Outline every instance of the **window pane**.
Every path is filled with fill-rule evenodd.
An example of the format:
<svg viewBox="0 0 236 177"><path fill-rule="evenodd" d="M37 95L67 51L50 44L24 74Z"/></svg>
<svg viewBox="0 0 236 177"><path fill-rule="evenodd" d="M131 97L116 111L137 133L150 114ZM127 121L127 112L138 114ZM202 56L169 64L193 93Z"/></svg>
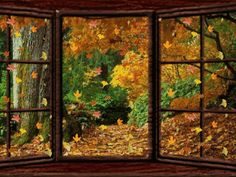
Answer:
<svg viewBox="0 0 236 177"><path fill-rule="evenodd" d="M200 155L200 136L201 128L199 127L200 123L200 114L198 113L173 112L172 112L162 112L161 115L161 120L160 151L161 155L166 156L180 156L195 157L199 157Z"/></svg>
<svg viewBox="0 0 236 177"><path fill-rule="evenodd" d="M6 110L8 102L10 101L6 94L7 79L5 78L7 78L6 65L5 63L0 63L0 110Z"/></svg>
<svg viewBox="0 0 236 177"><path fill-rule="evenodd" d="M236 106L236 99L235 101L236 93L236 82L235 78L236 74L236 62L221 62L217 63L213 63L205 64L205 71L204 76L205 76L204 97L204 102L205 108L209 109L222 110L235 110Z"/></svg>
<svg viewBox="0 0 236 177"><path fill-rule="evenodd" d="M235 58L236 56L235 49L236 51L236 44L235 46L236 37L235 33L236 29L236 25L235 21L236 13L224 13L220 14L211 14L206 16L205 21L205 59L217 59L221 60L225 58Z"/></svg>
<svg viewBox="0 0 236 177"><path fill-rule="evenodd" d="M6 128L7 120L6 113L0 113L0 160L2 160L6 158L7 153L6 149L7 151L6 145L7 128L7 126Z"/></svg>
<svg viewBox="0 0 236 177"><path fill-rule="evenodd" d="M21 60L25 60L44 61L49 59L49 55L50 35L50 27L49 20L47 19L34 18L24 17L20 17L12 16L8 19L8 23L11 28L12 47L13 53L13 59Z"/></svg>
<svg viewBox="0 0 236 177"><path fill-rule="evenodd" d="M192 17L184 17L172 19L159 19L160 25L160 42L161 60L164 61L173 61L194 60L199 60L200 58L200 32L199 27L200 29L199 17L195 16L190 16Z"/></svg>
<svg viewBox="0 0 236 177"><path fill-rule="evenodd" d="M8 59L9 55L9 53L8 49L6 45L7 33L6 34L7 22L7 16L1 15L0 16L0 60Z"/></svg>
<svg viewBox="0 0 236 177"><path fill-rule="evenodd" d="M207 158L214 159L235 160L236 158L236 142L235 135L236 119L236 115L234 114L222 114L210 113L206 113L204 117L204 135L205 139L204 141L206 145L205 144L204 151L204 157Z"/></svg>
<svg viewBox="0 0 236 177"><path fill-rule="evenodd" d="M92 18L68 17L63 19L63 102L64 106L63 133L63 156L86 156L90 157L94 156L125 157L123 158L132 157L148 158L150 154L150 139L148 119L148 83L149 35L149 19L145 17Z"/></svg>
<svg viewBox="0 0 236 177"><path fill-rule="evenodd" d="M20 113L12 113L11 116L11 147L10 151L11 153L11 157L34 156L51 156L50 138L51 124L51 117L49 113L47 112L24 112Z"/></svg>
<svg viewBox="0 0 236 177"><path fill-rule="evenodd" d="M11 103L12 108L44 108L49 107L50 99L50 85L51 87L50 80L49 67L48 65L32 64L11 64L7 66L10 67L11 81L11 95L12 105Z"/></svg>
<svg viewBox="0 0 236 177"><path fill-rule="evenodd" d="M199 109L200 101L200 87L201 83L200 78L200 68L199 64L163 64L165 65L161 65L161 107L163 108L178 109Z"/></svg>

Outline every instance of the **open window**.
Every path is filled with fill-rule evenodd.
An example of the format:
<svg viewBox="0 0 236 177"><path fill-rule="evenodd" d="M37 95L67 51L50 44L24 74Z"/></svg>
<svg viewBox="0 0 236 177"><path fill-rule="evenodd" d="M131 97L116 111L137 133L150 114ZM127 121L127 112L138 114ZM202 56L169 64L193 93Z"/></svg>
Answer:
<svg viewBox="0 0 236 177"><path fill-rule="evenodd" d="M52 51L52 14L44 12L40 13L31 10L9 9L5 8L0 10L1 14L0 19L0 84L1 89L0 96L0 153L1 165L29 163L32 162L44 162L52 160L52 122L53 118L52 99L53 99L52 92Z"/></svg>
<svg viewBox="0 0 236 177"><path fill-rule="evenodd" d="M52 161L87 160L144 160L152 162L160 161L235 169L236 149L236 99L236 7L227 5L223 6L211 7L176 9L166 11L104 12L82 11L47 11L36 9L0 8L0 150L0 166Z"/></svg>
<svg viewBox="0 0 236 177"><path fill-rule="evenodd" d="M236 58L235 48L236 37L235 33L236 25L235 11L225 11L223 7L221 12L212 9L194 13L184 12L180 13L176 12L165 14L160 14L157 21L158 25L159 66L159 101L159 134L158 138L159 156L160 160L169 161L186 161L183 163L196 164L203 163L214 166L222 164L230 166L229 168L234 168L236 157L236 150L235 146L236 140L234 135L236 130L235 124L236 114L235 104Z"/></svg>

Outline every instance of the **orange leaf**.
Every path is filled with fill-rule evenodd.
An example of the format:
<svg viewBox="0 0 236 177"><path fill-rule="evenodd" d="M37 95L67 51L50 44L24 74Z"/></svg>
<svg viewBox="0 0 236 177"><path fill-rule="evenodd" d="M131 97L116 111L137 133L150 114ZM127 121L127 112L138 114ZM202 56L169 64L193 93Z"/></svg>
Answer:
<svg viewBox="0 0 236 177"><path fill-rule="evenodd" d="M217 128L218 124L217 122L213 121L211 125L212 125L213 128Z"/></svg>
<svg viewBox="0 0 236 177"><path fill-rule="evenodd" d="M9 57L9 51L4 51L3 55L4 55L5 58Z"/></svg>
<svg viewBox="0 0 236 177"><path fill-rule="evenodd" d="M101 112L99 111L95 111L94 113L93 111L93 116L96 118L100 118L101 116Z"/></svg>
<svg viewBox="0 0 236 177"><path fill-rule="evenodd" d="M168 145L170 146L175 144L176 141L177 140L172 137L174 136L170 136L169 140L168 141Z"/></svg>
<svg viewBox="0 0 236 177"><path fill-rule="evenodd" d="M169 97L170 97L174 96L175 92L174 93L173 89L170 88L168 91L168 93L167 93Z"/></svg>
<svg viewBox="0 0 236 177"><path fill-rule="evenodd" d="M10 99L6 96L4 96L2 97L4 102L7 103L11 102L10 101Z"/></svg>
<svg viewBox="0 0 236 177"><path fill-rule="evenodd" d="M35 33L37 32L37 27L36 26L32 26L31 29L32 32Z"/></svg>
<svg viewBox="0 0 236 177"><path fill-rule="evenodd" d="M123 125L123 120L120 118L118 118L117 123L119 126L122 125Z"/></svg>
<svg viewBox="0 0 236 177"><path fill-rule="evenodd" d="M42 123L38 122L37 121L36 128L38 129L42 129Z"/></svg>
<svg viewBox="0 0 236 177"><path fill-rule="evenodd" d="M94 106L98 103L94 100L92 100L90 103L91 106Z"/></svg>
<svg viewBox="0 0 236 177"><path fill-rule="evenodd" d="M81 139L82 138L78 136L78 133L76 133L76 134L73 138L73 139L76 143L80 141Z"/></svg>
<svg viewBox="0 0 236 177"><path fill-rule="evenodd" d="M31 73L31 75L33 79L37 79L38 75L38 73L34 71Z"/></svg>

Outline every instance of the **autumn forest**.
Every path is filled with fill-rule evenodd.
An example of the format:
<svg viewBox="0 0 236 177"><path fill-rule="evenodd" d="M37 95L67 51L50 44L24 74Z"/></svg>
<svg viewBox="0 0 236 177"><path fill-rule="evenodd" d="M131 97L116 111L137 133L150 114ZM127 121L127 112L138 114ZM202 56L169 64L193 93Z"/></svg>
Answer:
<svg viewBox="0 0 236 177"><path fill-rule="evenodd" d="M150 95L151 85L150 72L152 67L151 42L151 20L147 17L114 17L94 16L82 17L64 16L62 20L62 56L61 60L62 68L61 76L62 80L61 126L62 130L62 157L108 157L150 159L152 151L152 117L150 113L150 103L152 99ZM159 143L161 156L216 159L233 161L236 157L236 98L236 13L221 13L202 16L190 16L171 18L159 18L157 22L160 27L158 32L159 38L158 61L160 70L158 83L160 94L160 100L156 100L160 104L158 120L160 124ZM0 15L0 158L13 157L52 156L52 120L56 119L52 115L52 85L54 77L51 69L52 55L50 45L51 24L49 19Z"/></svg>

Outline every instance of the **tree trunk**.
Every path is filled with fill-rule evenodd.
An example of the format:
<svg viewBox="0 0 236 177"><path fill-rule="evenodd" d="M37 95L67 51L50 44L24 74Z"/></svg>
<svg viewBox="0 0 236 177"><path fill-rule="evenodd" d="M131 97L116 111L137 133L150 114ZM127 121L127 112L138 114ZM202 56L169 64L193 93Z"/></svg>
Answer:
<svg viewBox="0 0 236 177"><path fill-rule="evenodd" d="M50 77L49 68L47 65L37 64L17 64L16 68L13 72L12 82L13 106L15 108L37 108L44 107L42 103L43 98L46 98L49 103L50 85ZM48 26L42 26L34 33L31 32L31 26L21 27L21 37L16 38L14 35L13 40L13 59L30 60L40 60L43 51L48 54L49 48L49 34L50 30ZM13 143L23 144L28 142L38 133L43 136L45 141L48 141L49 137L50 121L48 113L43 112L20 113L21 121L19 129L21 128L25 129L27 133L23 134L20 138L13 138ZM36 126L37 121L43 124L42 129L38 130ZM36 72L38 75L36 79L32 79L32 72ZM22 80L21 84L16 82L16 76ZM21 50L21 53L19 49L23 49L23 53Z"/></svg>

